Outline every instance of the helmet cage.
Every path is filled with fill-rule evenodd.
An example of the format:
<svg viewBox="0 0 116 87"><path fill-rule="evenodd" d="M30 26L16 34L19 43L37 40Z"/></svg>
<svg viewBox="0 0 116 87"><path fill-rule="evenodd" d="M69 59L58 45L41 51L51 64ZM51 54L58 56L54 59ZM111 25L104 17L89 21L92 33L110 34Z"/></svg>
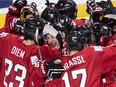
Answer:
<svg viewBox="0 0 116 87"><path fill-rule="evenodd" d="M68 46L68 48L70 51L73 50L78 50L78 51L83 49L84 48L84 44L86 41L87 40L85 35L80 32L76 30L72 30L74 31L71 31L69 35L66 37L66 41Z"/></svg>

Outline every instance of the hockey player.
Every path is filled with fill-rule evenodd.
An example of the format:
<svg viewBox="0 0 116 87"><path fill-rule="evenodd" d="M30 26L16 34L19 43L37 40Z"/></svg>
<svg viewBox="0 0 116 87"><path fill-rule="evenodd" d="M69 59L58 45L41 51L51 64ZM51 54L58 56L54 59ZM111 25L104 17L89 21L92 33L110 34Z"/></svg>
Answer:
<svg viewBox="0 0 116 87"><path fill-rule="evenodd" d="M8 10L9 10L8 13L6 14L5 24L4 27L2 28L1 31L5 31L5 32L12 32L13 31L12 28L14 29L15 26L16 26L16 22L17 22L17 20L19 19L20 16L20 12L22 8L23 8L25 5L27 5L27 1L26 0L17 0L12 5L10 5ZM11 28L11 27L13 27ZM16 31L18 31L16 30Z"/></svg>
<svg viewBox="0 0 116 87"><path fill-rule="evenodd" d="M76 3L72 0L59 0L57 4L56 5L57 10L58 9L60 14L63 15L67 15L69 18L74 19L77 17L77 13L78 11Z"/></svg>
<svg viewBox="0 0 116 87"><path fill-rule="evenodd" d="M104 85L102 81L102 75L107 71L108 67L112 67L116 65L115 61L116 57L115 57L116 55L114 51L116 50L116 46L115 44L111 46L103 48L99 46L88 47L88 48L83 49L83 43L81 41L85 39L79 36L81 35L76 31L73 31L68 35L67 40L68 48L70 52L70 57L66 57L62 58L63 65L66 70L62 74L60 78L55 79L51 79L47 80L45 86L48 87L104 87ZM111 54L108 53L111 52Z"/></svg>
<svg viewBox="0 0 116 87"><path fill-rule="evenodd" d="M92 27L93 31L95 35L96 41L95 45L107 46L110 40L111 40L112 34L112 29L107 25L103 23L97 23L99 22L95 23L94 23Z"/></svg>
<svg viewBox="0 0 116 87"><path fill-rule="evenodd" d="M95 33L96 41L96 45L107 46L108 45L108 41L110 40L112 35L111 28L106 24L102 22L103 18L105 13L104 14L104 9L100 6L96 3L98 2L94 2L93 0L89 0L85 3L87 4L87 9L86 10L89 15L90 13L90 19L92 22L91 27L89 28L93 29L94 33Z"/></svg>
<svg viewBox="0 0 116 87"><path fill-rule="evenodd" d="M2 60L0 63L2 63L2 67L0 73L1 77L0 78L0 86L3 87L12 87L10 86L19 87L43 87L44 82L44 78L48 76L54 76L53 70L50 68L55 66L55 68L58 72L60 71L56 69L57 67L57 66L63 69L63 68L60 64L60 67L57 61L56 64L57 65L53 65L56 63L53 61L49 62L51 61L45 62L47 61L42 61L37 44L38 42L38 34L42 33L41 32L40 27L41 22L40 19L34 18L30 18L32 19L28 19L25 21L24 34L24 39L21 39L17 36L13 34L2 32L4 33L0 33L0 59Z"/></svg>
<svg viewBox="0 0 116 87"><path fill-rule="evenodd" d="M61 51L63 48L63 43L61 34L51 25L48 24L44 26L43 32L45 43L45 44L41 46L41 50L43 57L47 59L48 60L50 60L54 58L59 59L63 58L62 57L62 51ZM46 49L47 53L43 53ZM60 48L61 46L61 50Z"/></svg>
<svg viewBox="0 0 116 87"><path fill-rule="evenodd" d="M17 0L11 5L10 5L8 10L9 10L7 14L6 15L5 24L3 28L1 28L0 32L4 32L2 31L10 33L18 34L19 36L23 34L22 33L24 32L23 24L23 20L25 19L29 19L28 18L36 16L36 12L37 12L36 6L32 3L29 5L27 5L27 1L25 0Z"/></svg>
<svg viewBox="0 0 116 87"><path fill-rule="evenodd" d="M72 0L59 0L57 4L56 3L56 7L59 11L59 12L61 15L65 15L72 19L76 26L80 27L82 25L87 22L89 21L87 19L83 19L82 17L82 19L78 19L77 17L78 9L76 3Z"/></svg>
<svg viewBox="0 0 116 87"><path fill-rule="evenodd" d="M115 41L116 43L116 18L115 20L116 16L115 14L108 14L104 16L102 20L102 22L108 25L112 30L111 29L112 33L112 38L109 43L110 44L114 43Z"/></svg>
<svg viewBox="0 0 116 87"><path fill-rule="evenodd" d="M108 14L103 17L102 22L106 24L111 28L112 36L108 43L108 45L110 45L116 42L116 33L115 35L116 31L115 33L116 29L116 19L115 21L116 15L114 14ZM115 81L116 69L109 69L110 74L106 74L105 79L106 80L105 83L105 87L113 87L112 86L114 83L115 86L113 86L114 87L116 86L116 83Z"/></svg>
<svg viewBox="0 0 116 87"><path fill-rule="evenodd" d="M97 4L98 5L102 7L104 11L104 15L111 14L115 14L115 12L116 14L115 9L112 4L112 1L106 0L108 1L104 1L96 2Z"/></svg>
<svg viewBox="0 0 116 87"><path fill-rule="evenodd" d="M45 42L48 42L44 44L41 48L42 51L46 50L48 51L45 55L43 51L42 54L47 57L44 57L48 59L55 58L60 58L61 60L62 56L68 56L69 54L67 50L66 49L66 44L65 40L66 34L64 33L69 33L71 29L76 28L76 26L74 26L74 24L70 18L64 15L59 15L58 18L55 19L54 23L51 23L50 26L44 28L43 32L44 36ZM49 56L52 55L51 57ZM60 48L61 46L61 50ZM61 51L62 49L62 53ZM60 36L57 36L58 35Z"/></svg>

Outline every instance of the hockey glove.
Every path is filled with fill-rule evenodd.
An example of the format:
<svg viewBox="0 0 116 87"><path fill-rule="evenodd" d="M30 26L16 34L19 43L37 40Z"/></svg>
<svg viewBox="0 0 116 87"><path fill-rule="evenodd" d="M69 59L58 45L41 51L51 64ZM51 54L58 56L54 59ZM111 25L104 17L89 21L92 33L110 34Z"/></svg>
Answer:
<svg viewBox="0 0 116 87"><path fill-rule="evenodd" d="M9 25L11 32L19 33L23 33L24 27L23 29L24 22L16 18L12 19L12 21L10 21Z"/></svg>
<svg viewBox="0 0 116 87"><path fill-rule="evenodd" d="M19 33L24 33L24 21L18 20L16 24L16 31L14 32Z"/></svg>
<svg viewBox="0 0 116 87"><path fill-rule="evenodd" d="M10 5L9 9L9 13L13 15L19 16L20 15L20 11L22 7L24 7L27 3L27 1L25 0L17 0L13 3L15 4Z"/></svg>
<svg viewBox="0 0 116 87"><path fill-rule="evenodd" d="M102 7L98 6L97 3L91 0L88 0L86 3L87 7L86 11L87 13L92 15L98 13L103 12L103 11Z"/></svg>
<svg viewBox="0 0 116 87"><path fill-rule="evenodd" d="M112 39L110 36L104 35L100 38L100 45L103 46L107 46L109 41Z"/></svg>
<svg viewBox="0 0 116 87"><path fill-rule="evenodd" d="M64 70L65 70L61 64L61 60L59 59L54 60L56 59L49 61L46 62L46 63L47 77L50 78L59 78Z"/></svg>

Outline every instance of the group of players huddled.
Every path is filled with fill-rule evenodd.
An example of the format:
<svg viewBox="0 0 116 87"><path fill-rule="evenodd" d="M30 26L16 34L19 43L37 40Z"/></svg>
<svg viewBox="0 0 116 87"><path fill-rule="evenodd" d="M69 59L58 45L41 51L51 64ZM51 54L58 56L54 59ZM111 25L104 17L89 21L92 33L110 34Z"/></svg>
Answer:
<svg viewBox="0 0 116 87"><path fill-rule="evenodd" d="M93 0L87 0L86 5L87 7L86 12L90 15L89 19L82 18L78 19L77 15L78 11L77 4L72 0L60 0L56 3L53 3L46 0L46 7L41 14L37 9L37 5L34 1L30 4L27 4L28 0L16 0L13 4L9 6L8 10L9 10L6 16L4 27L0 29L0 87L116 87L116 9L111 6L112 5L105 1L96 2Z"/></svg>

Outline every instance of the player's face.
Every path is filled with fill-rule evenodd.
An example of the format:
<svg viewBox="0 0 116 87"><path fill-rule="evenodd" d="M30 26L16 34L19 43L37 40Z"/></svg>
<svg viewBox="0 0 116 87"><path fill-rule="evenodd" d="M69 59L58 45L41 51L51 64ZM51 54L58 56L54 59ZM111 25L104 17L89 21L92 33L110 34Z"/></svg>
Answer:
<svg viewBox="0 0 116 87"><path fill-rule="evenodd" d="M116 25L113 27L113 31L116 32Z"/></svg>
<svg viewBox="0 0 116 87"><path fill-rule="evenodd" d="M52 46L54 48L58 46L59 46L59 42L58 41L55 37L50 34L47 34L46 37L48 44Z"/></svg>
<svg viewBox="0 0 116 87"><path fill-rule="evenodd" d="M28 14L27 16L26 14L26 19L28 19L35 16L31 15L33 14Z"/></svg>

